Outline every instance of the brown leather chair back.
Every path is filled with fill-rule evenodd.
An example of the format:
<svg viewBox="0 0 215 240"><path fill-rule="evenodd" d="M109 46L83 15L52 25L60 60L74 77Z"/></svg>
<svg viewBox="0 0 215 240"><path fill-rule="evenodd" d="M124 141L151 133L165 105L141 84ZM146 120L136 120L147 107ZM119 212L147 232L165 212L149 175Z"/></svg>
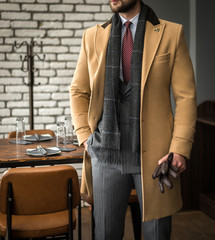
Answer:
<svg viewBox="0 0 215 240"><path fill-rule="evenodd" d="M35 133L38 134L50 134L51 136L55 136L55 134L52 130L46 129L38 129L34 130L26 130L26 135L34 135ZM16 131L13 131L8 134L8 138L16 138Z"/></svg>
<svg viewBox="0 0 215 240"><path fill-rule="evenodd" d="M68 200L67 196L68 188L68 179L72 178L72 185L73 207L74 208L79 205L80 196L79 183L77 173L75 169L71 166L62 165L60 166L40 167L30 168L18 168L10 169L5 172L2 177L0 193L1 198L0 201L0 211L6 215L8 182L12 182L13 196L13 207L12 214L19 215L28 215L41 214L52 213L68 209Z"/></svg>

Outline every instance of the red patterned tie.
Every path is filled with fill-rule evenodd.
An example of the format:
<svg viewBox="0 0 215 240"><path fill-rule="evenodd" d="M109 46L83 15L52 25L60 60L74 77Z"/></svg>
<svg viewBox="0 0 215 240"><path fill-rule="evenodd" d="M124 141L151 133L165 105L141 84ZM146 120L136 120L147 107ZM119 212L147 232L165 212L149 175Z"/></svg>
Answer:
<svg viewBox="0 0 215 240"><path fill-rule="evenodd" d="M125 24L126 28L125 34L123 38L122 53L122 60L123 78L126 85L127 85L130 80L131 63L131 59L133 47L133 41L132 34L130 28L131 21L127 21Z"/></svg>

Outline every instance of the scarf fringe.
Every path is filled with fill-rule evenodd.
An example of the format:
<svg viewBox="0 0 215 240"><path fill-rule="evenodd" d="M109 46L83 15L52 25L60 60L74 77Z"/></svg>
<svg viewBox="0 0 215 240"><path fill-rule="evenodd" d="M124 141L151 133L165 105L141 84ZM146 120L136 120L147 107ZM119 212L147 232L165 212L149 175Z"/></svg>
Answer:
<svg viewBox="0 0 215 240"><path fill-rule="evenodd" d="M102 153L101 157L97 160L100 162L102 162L112 164L120 164L121 162L120 154L120 150L118 149L110 149L102 148L100 152Z"/></svg>

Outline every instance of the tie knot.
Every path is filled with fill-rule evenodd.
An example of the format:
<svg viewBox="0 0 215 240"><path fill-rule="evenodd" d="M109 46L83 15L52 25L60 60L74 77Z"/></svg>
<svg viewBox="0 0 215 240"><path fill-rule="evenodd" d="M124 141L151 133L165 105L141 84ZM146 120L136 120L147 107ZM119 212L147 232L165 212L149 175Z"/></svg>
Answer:
<svg viewBox="0 0 215 240"><path fill-rule="evenodd" d="M130 21L126 21L125 23L126 29L129 28L132 23Z"/></svg>

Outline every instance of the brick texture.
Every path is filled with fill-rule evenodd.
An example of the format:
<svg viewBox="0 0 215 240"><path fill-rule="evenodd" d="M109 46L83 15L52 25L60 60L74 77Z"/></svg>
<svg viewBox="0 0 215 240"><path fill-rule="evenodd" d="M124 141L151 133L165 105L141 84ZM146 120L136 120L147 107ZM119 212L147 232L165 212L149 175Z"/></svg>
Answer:
<svg viewBox="0 0 215 240"><path fill-rule="evenodd" d="M14 40L19 45L24 41L30 42L32 39L39 43L43 40L43 49L35 45L34 52L39 54L42 58L42 51L45 55L45 60L42 62L35 56L35 74L34 101L34 115L35 129L42 128L49 128L55 131L57 121L62 121L66 116L70 115L69 94L69 87L74 73L81 45L81 40L84 29L109 20L112 14L109 8L108 0L4 0L0 0L0 7L1 11L0 18L0 138L7 137L9 131L15 130L16 117L21 116L25 117L26 129L29 129L29 88L24 84L28 82L28 73L21 70L22 65L20 60L20 56L24 57L26 53L26 46L24 45L17 50L14 46ZM24 66L26 69L26 62Z"/></svg>

